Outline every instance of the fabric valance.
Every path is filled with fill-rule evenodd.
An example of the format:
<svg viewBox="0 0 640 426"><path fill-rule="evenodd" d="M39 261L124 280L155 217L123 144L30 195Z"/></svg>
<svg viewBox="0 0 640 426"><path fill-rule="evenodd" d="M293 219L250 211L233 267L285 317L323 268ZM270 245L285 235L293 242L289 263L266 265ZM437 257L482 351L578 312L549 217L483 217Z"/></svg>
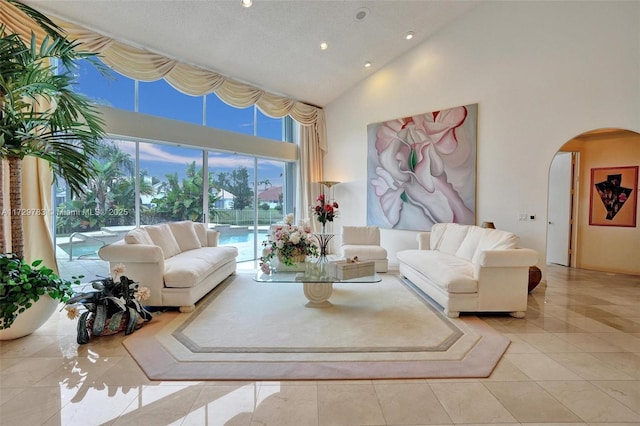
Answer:
<svg viewBox="0 0 640 426"><path fill-rule="evenodd" d="M78 25L53 18L55 22L66 31L68 38L83 43L83 49L97 53L103 62L118 72L131 78L143 81L153 81L163 78L176 89L187 94L197 96L214 93L225 102L235 107L244 108L256 104L263 113L275 118L283 117L289 115L303 126L312 126L315 142L322 151L327 151L325 116L321 108L271 93L232 79L215 72L182 63L159 54L128 45ZM3 1L0 4L0 20L11 31L29 37L32 31L39 38L45 37L44 31L14 6Z"/></svg>

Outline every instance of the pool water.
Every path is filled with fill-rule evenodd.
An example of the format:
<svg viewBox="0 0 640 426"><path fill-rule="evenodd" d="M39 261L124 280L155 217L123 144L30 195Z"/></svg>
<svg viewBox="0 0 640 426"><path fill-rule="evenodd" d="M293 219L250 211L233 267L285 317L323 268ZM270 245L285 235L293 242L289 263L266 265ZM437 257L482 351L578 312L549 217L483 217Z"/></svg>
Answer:
<svg viewBox="0 0 640 426"><path fill-rule="evenodd" d="M82 257L92 257L97 258L98 256L97 252L102 246L101 244L97 244L93 243L89 244L77 243L73 243L73 258ZM67 245L63 250L68 254L70 254L71 248Z"/></svg>
<svg viewBox="0 0 640 426"><path fill-rule="evenodd" d="M229 235L221 234L219 238L219 245L231 245L245 243L253 242L253 232L248 234L234 235ZM266 239L266 233L258 232L258 241L260 242Z"/></svg>
<svg viewBox="0 0 640 426"><path fill-rule="evenodd" d="M256 257L260 258L262 251L262 242L267 239L267 232L258 232L257 239L258 242L257 247L257 256L254 256L254 237L253 233L234 235L229 235L221 234L219 240L219 245L231 245L238 248L239 253L237 261L243 261L252 260Z"/></svg>
<svg viewBox="0 0 640 426"><path fill-rule="evenodd" d="M254 260L254 240L253 233L237 234L226 234L222 233L219 238L219 245L229 245L236 246L239 252L238 261ZM89 258L98 259L98 250L104 245L96 242L87 242L79 241L73 243L73 258ZM258 257L260 257L262 250L262 242L267 239L267 231L258 233ZM57 245L68 255L71 250L69 243L62 243Z"/></svg>

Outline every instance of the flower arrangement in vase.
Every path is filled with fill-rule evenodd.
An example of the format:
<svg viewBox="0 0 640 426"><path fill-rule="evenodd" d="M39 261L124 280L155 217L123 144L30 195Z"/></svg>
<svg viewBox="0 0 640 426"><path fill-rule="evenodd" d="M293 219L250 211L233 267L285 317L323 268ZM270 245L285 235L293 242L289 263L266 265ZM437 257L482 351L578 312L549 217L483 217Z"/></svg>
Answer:
<svg viewBox="0 0 640 426"><path fill-rule="evenodd" d="M273 229L267 240L262 243L265 249L261 258L261 269L265 272L269 272L270 262L275 256L283 264L289 266L304 262L307 256L317 256L318 252L317 246L310 227L308 223L303 223L299 225L293 225L294 218L292 214L288 214L285 218L285 224L276 226Z"/></svg>
<svg viewBox="0 0 640 426"><path fill-rule="evenodd" d="M327 197L323 190L316 200L316 204L312 208L313 213L322 226L322 232L314 235L318 241L320 253L318 260L319 263L326 263L328 260L327 256L329 252L329 244L334 235L330 233L326 234L326 226L327 222L333 222L337 216L339 206L337 201L331 199L331 196ZM323 181L319 183L324 187L328 187L330 195L332 185L333 186L339 182L327 181Z"/></svg>
<svg viewBox="0 0 640 426"><path fill-rule="evenodd" d="M324 192L317 197L315 206L312 208L313 212L317 219L322 225L322 233L325 234L325 227L327 222L333 222L335 217L338 215L338 210L339 206L337 202L326 199Z"/></svg>
<svg viewBox="0 0 640 426"><path fill-rule="evenodd" d="M135 282L124 275L125 267L120 263L113 268L113 276L92 281L91 284L95 291L78 293L69 299L66 303L67 316L71 319L78 318L77 335L77 344L83 344L88 343L91 335L100 336L115 334L124 330L126 335L130 334L152 319L152 315L140 302L148 299L151 291L146 287L141 287ZM78 312L80 307L86 309L83 313Z"/></svg>

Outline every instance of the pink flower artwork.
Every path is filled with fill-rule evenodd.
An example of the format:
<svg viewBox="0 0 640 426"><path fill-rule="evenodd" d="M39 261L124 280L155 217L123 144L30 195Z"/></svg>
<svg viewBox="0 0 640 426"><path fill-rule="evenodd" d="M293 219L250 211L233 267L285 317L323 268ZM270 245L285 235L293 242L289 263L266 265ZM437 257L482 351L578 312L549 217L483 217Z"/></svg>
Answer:
<svg viewBox="0 0 640 426"><path fill-rule="evenodd" d="M429 230L434 223L451 222L466 224L475 224L476 136L477 104L448 109L368 125L369 144L368 161L368 224L388 228L415 230Z"/></svg>

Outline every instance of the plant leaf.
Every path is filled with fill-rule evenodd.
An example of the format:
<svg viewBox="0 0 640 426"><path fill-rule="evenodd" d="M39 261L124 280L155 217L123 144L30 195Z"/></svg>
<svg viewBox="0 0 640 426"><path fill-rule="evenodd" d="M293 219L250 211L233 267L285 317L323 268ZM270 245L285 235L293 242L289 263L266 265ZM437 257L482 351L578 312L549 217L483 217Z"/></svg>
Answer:
<svg viewBox="0 0 640 426"><path fill-rule="evenodd" d="M87 318L89 314L89 311L84 311L81 315L78 320L77 327L77 343L81 345L88 343L90 339L89 332L87 328Z"/></svg>

